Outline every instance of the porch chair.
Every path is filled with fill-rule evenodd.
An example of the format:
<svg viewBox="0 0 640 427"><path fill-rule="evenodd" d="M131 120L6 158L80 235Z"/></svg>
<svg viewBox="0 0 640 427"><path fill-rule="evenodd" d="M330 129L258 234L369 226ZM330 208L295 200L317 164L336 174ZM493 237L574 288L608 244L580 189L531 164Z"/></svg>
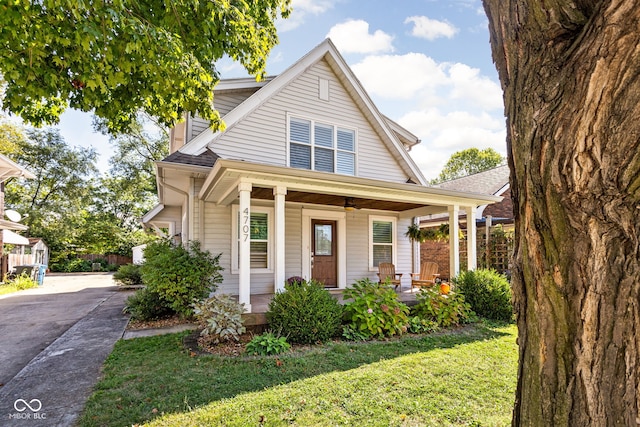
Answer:
<svg viewBox="0 0 640 427"><path fill-rule="evenodd" d="M396 273L394 264L390 263L379 263L379 271L377 274L379 278L379 283L382 284L386 283L388 279L390 284L394 285L396 290L401 285L401 281L402 273Z"/></svg>
<svg viewBox="0 0 640 427"><path fill-rule="evenodd" d="M435 285L436 279L439 275L437 272L438 270L438 264L434 262L423 262L420 269L420 273L411 273L412 278L411 283L411 290L412 292L414 287L429 287Z"/></svg>

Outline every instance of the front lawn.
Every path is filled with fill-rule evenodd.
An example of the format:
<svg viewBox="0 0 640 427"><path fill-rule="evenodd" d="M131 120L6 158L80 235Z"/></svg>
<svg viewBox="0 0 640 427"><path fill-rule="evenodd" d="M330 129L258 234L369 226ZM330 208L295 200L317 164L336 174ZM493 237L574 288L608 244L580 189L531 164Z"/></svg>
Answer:
<svg viewBox="0 0 640 427"><path fill-rule="evenodd" d="M104 377L89 400L79 426L122 426L151 421L152 426L269 426L288 425L311 426L337 425L422 426L501 426L510 424L517 369L516 329L514 325L495 326L478 324L444 333L418 337L409 336L385 342L353 343L334 343L303 352L296 352L273 357L227 358L215 356L195 356L184 349L181 343L184 333L118 342L105 364Z"/></svg>

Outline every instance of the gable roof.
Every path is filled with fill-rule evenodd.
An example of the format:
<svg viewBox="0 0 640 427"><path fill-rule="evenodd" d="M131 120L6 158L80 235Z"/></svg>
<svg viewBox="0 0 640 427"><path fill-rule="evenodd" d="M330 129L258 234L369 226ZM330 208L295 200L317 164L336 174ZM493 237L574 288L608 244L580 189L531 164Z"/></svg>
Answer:
<svg viewBox="0 0 640 427"><path fill-rule="evenodd" d="M223 117L227 130L232 128L312 66L325 58L351 96L361 109L394 157L411 180L427 186L426 180L419 169L404 147L403 143L410 146L420 142L411 133L405 130L401 134L404 140L415 138L414 144L408 143L400 140L396 133L402 129L399 125L392 123L381 114L332 42L327 38L321 43L281 74L269 81L252 95ZM199 155L224 132L213 132L209 127L178 150L183 154Z"/></svg>
<svg viewBox="0 0 640 427"><path fill-rule="evenodd" d="M503 165L492 169L441 183L436 186L445 189L483 194L498 195L508 188L510 171L508 165Z"/></svg>

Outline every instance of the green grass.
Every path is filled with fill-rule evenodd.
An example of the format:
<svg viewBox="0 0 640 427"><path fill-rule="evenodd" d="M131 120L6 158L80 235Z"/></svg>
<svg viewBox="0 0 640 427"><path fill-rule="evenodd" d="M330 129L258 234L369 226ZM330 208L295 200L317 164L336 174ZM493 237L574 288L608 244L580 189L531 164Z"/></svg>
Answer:
<svg viewBox="0 0 640 427"><path fill-rule="evenodd" d="M303 353L291 353L277 357L226 358L214 356L192 357L181 346L182 334L119 341L105 364L104 377L89 400L79 426L124 426L151 421L151 426L317 426L350 425L384 426L501 426L510 424L517 369L516 329L514 325L493 325L479 324L441 334L370 343L335 343Z"/></svg>

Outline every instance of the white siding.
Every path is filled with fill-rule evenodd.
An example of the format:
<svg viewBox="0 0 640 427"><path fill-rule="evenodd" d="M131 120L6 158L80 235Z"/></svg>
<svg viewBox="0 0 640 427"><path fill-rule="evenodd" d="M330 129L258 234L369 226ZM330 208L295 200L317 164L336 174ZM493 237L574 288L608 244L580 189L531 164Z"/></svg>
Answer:
<svg viewBox="0 0 640 427"><path fill-rule="evenodd" d="M287 279L293 276L302 276L302 270L302 211L300 206L295 206L291 207L287 207L285 211L286 230L285 241L285 275Z"/></svg>
<svg viewBox="0 0 640 427"><path fill-rule="evenodd" d="M349 286L357 280L364 278L369 278L374 281L378 281L377 271L369 271L369 215L374 214L377 216L396 216L392 214L379 213L372 211L355 211L347 214L347 285ZM410 219L398 219L396 241L397 260L396 271L403 274L401 279L403 286L410 286L410 273L412 273L412 264L413 258L410 241L404 235L411 222Z"/></svg>
<svg viewBox="0 0 640 427"><path fill-rule="evenodd" d="M214 106L219 112L221 117L223 117L229 112L236 107L246 99L258 90L256 89L249 89L245 90L241 90L227 91L214 93Z"/></svg>
<svg viewBox="0 0 640 427"><path fill-rule="evenodd" d="M397 262L396 271L399 273L403 273L402 279L402 286L411 287L411 273L413 273L413 254L411 242L404 234L406 233L407 229L411 223L410 217L405 219L399 219L397 223Z"/></svg>
<svg viewBox="0 0 640 427"><path fill-rule="evenodd" d="M188 131L187 139L187 143L188 142L197 136L204 131L209 127L209 121L202 118L196 115L196 116L190 118L190 127Z"/></svg>
<svg viewBox="0 0 640 427"><path fill-rule="evenodd" d="M357 129L358 137L357 176L382 179L394 182L405 182L407 177L345 89L325 62L321 61L293 81L285 88L229 130L215 143L213 150L222 157L283 166L287 165L286 133L287 113L348 128ZM330 101L319 100L319 79L329 80Z"/></svg>
<svg viewBox="0 0 640 427"><path fill-rule="evenodd" d="M204 203L204 209L205 227L202 245L203 249L209 250L213 255L221 254L220 261L220 266L225 270L222 271L223 281L218 289L217 293L225 293L234 295L238 295L238 275L231 275L231 206L217 206L211 203Z"/></svg>
<svg viewBox="0 0 640 427"><path fill-rule="evenodd" d="M236 107L255 92L255 89L248 89L250 90L238 91L228 91L216 93L214 97L214 106L218 111L221 117L223 117L230 111ZM209 121L202 118L196 114L190 118L190 126L187 137L187 142L191 140L207 129L209 126Z"/></svg>

